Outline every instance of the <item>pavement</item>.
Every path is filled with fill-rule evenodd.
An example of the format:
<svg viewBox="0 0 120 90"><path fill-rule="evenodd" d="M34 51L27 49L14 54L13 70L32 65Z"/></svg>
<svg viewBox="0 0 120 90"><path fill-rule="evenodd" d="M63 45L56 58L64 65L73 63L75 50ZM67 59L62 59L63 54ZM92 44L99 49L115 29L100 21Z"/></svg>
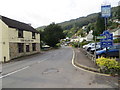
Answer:
<svg viewBox="0 0 120 90"><path fill-rule="evenodd" d="M73 64L78 67L91 72L101 75L106 76L112 76L108 74L104 74L100 73L99 68L96 64L96 63L89 59L85 54L81 48L73 48L74 54ZM120 87L120 78L118 75L118 79L119 89Z"/></svg>
<svg viewBox="0 0 120 90"><path fill-rule="evenodd" d="M98 72L99 74L99 69L97 65L84 54L81 49L74 48L75 56L74 63L75 65L87 70L95 72Z"/></svg>

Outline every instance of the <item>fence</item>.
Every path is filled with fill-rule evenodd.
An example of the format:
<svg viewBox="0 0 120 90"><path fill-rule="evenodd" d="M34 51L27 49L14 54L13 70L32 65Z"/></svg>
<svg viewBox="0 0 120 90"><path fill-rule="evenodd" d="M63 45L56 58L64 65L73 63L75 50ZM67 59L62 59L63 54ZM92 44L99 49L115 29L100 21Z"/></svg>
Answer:
<svg viewBox="0 0 120 90"><path fill-rule="evenodd" d="M80 49L88 58L94 62L97 61L95 59L95 55L92 54L84 49L80 48Z"/></svg>

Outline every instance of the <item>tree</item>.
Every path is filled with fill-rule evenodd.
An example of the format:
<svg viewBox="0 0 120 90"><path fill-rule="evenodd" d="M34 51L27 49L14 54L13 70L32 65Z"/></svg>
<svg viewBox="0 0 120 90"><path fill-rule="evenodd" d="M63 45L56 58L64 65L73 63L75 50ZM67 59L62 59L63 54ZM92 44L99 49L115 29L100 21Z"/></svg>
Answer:
<svg viewBox="0 0 120 90"><path fill-rule="evenodd" d="M59 43L61 38L62 40L64 37L63 30L60 25L59 27L57 24L53 23L49 25L45 28L43 34L42 32L43 36L42 34L42 40L48 45L52 47L55 47L57 43Z"/></svg>
<svg viewBox="0 0 120 90"><path fill-rule="evenodd" d="M98 36L103 33L103 32L105 29L105 25L104 18L101 17L101 15L100 13L97 19L97 20L94 31L93 32L94 37L97 36Z"/></svg>
<svg viewBox="0 0 120 90"><path fill-rule="evenodd" d="M118 17L119 22L120 20L120 4L118 7L118 16L117 14Z"/></svg>

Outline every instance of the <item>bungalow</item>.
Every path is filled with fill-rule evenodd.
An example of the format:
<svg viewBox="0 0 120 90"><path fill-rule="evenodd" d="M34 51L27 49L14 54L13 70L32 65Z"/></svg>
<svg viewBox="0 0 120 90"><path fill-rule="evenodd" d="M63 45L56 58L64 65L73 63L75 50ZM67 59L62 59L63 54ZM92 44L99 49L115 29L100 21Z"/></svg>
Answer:
<svg viewBox="0 0 120 90"><path fill-rule="evenodd" d="M20 22L6 17L0 15L0 62L6 62L12 59L20 57L26 55L30 55L35 53L39 53L40 51L40 36L39 32L34 29L31 25Z"/></svg>

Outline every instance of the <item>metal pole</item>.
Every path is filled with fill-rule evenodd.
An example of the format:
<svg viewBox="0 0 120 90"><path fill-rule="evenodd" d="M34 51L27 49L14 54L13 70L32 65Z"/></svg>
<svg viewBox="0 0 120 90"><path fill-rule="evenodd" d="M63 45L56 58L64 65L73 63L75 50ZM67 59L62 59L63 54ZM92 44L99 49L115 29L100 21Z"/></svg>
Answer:
<svg viewBox="0 0 120 90"><path fill-rule="evenodd" d="M105 30L107 30L107 18L105 16ZM106 46L106 51L107 53L108 49Z"/></svg>
<svg viewBox="0 0 120 90"><path fill-rule="evenodd" d="M95 50L94 54L95 56L94 61L96 64L96 39L97 37L95 35Z"/></svg>
<svg viewBox="0 0 120 90"><path fill-rule="evenodd" d="M120 48L119 50L119 60L120 58Z"/></svg>
<svg viewBox="0 0 120 90"><path fill-rule="evenodd" d="M119 61L120 59L120 47L119 49ZM118 37L118 44L120 43L120 39L119 41L120 37L119 39Z"/></svg>
<svg viewBox="0 0 120 90"><path fill-rule="evenodd" d="M105 19L105 30L107 30L107 18L103 18Z"/></svg>

